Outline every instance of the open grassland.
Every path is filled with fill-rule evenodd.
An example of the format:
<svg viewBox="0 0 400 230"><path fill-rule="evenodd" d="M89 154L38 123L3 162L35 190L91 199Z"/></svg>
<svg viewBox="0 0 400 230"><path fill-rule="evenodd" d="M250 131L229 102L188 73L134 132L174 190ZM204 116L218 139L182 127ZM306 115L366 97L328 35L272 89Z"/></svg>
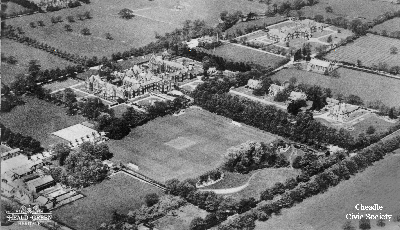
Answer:
<svg viewBox="0 0 400 230"><path fill-rule="evenodd" d="M109 56L113 53L125 51L135 47L140 47L154 41L156 32L162 35L173 30L178 27L182 27L182 23L186 20L202 19L212 26L218 23L219 15L221 11L226 10L230 12L239 9L245 13L259 9L262 4L255 2L249 2L245 0L236 1L228 0L213 0L205 2L200 0L191 0L177 1L169 0L151 1L143 0L133 1L127 0L107 1L93 0L89 5L84 4L80 7L41 14L29 15L22 18L14 18L7 21L10 25L22 27L28 36L60 49L71 53L89 57L96 56L100 58L104 56ZM118 12L125 8L133 10L136 15L133 19L127 20L120 18ZM76 15L87 11L90 12L93 18L80 21ZM29 26L29 22L36 22L40 20L44 21L45 26L33 28ZM51 23L51 17L61 16L64 22L53 24ZM81 34L82 28L88 28L92 34L85 36ZM73 16L77 22L71 23L67 21L66 16ZM64 26L70 24L73 31L66 32ZM104 33L110 33L114 40L107 40ZM183 8L179 10L175 9L179 4Z"/></svg>
<svg viewBox="0 0 400 230"><path fill-rule="evenodd" d="M346 220L346 214L381 214L386 214L395 216L400 214L400 198L399 194L400 182L400 166L400 150L397 150L395 155L388 155L382 160L369 167L363 172L358 174L347 181L343 181L337 186L329 189L327 192L311 197L289 209L283 209L282 214L278 216L274 216L265 222L257 222L256 226L256 230L262 230L266 229L273 230L315 230L319 229L330 230L334 230L341 229L341 227ZM384 207L382 211L363 211L355 209L356 204L370 205L377 204ZM399 229L393 226L400 223L394 223L392 218L391 222L386 221L386 225L391 225L392 228L384 228L387 229ZM372 229L383 229L376 226L376 220L371 220ZM353 224L358 227L358 220L352 220Z"/></svg>
<svg viewBox="0 0 400 230"><path fill-rule="evenodd" d="M293 77L297 79L299 83L304 83L314 85L318 85L325 88L331 88L333 95L340 94L347 96L351 94L359 96L365 102L380 100L387 106L398 106L400 103L400 80L382 76L344 68L339 68L338 71L340 75L339 79L311 72L294 69L284 69L272 76L272 80L279 80L281 83Z"/></svg>
<svg viewBox="0 0 400 230"><path fill-rule="evenodd" d="M7 15L11 15L13 14L22 12L28 10L28 9L24 7L13 2L3 2L2 0L1 4L2 8L2 12L3 12Z"/></svg>
<svg viewBox="0 0 400 230"><path fill-rule="evenodd" d="M62 90L69 87L74 86L78 84L85 84L83 83L85 82L81 81L75 79L69 78L67 80L63 81L57 81L46 84L43 86L45 89L49 89L52 92Z"/></svg>
<svg viewBox="0 0 400 230"><path fill-rule="evenodd" d="M320 0L319 3L310 7L306 6L301 10L305 13L304 15L308 17L313 17L316 15L321 15L325 18L332 18L343 17L352 20L358 18L364 21L371 21L386 12L394 11L400 9L400 5L392 4L388 2L377 1L371 0ZM325 8L329 6L332 7L333 11L332 13L327 13Z"/></svg>
<svg viewBox="0 0 400 230"><path fill-rule="evenodd" d="M96 185L85 188L82 192L86 197L57 209L53 211L53 215L57 216L61 221L77 229L93 230L98 229L103 222L108 223L112 220L112 213L114 210L120 213L127 214L131 210L139 209L144 203L146 194L151 193L162 193L162 191L150 185L133 178L123 173L118 173L107 180L97 185Z"/></svg>
<svg viewBox="0 0 400 230"><path fill-rule="evenodd" d="M204 219L208 213L207 212L191 204L189 204L180 208L176 211L175 212L176 215L167 215L162 218L157 220L154 222L155 226L155 228L162 230L181 230L188 229L190 228L190 224L193 219L197 217L200 217Z"/></svg>
<svg viewBox="0 0 400 230"><path fill-rule="evenodd" d="M40 65L41 65L42 69L54 69L58 67L63 68L69 65L73 65L73 63L65 60L41 50L19 43L12 40L6 39L1 39L1 53L7 57L14 56L18 62L14 65L9 64L5 63L1 63L2 81L5 84L9 84L13 80L16 75L21 74L28 74L29 61L34 60L38 60Z"/></svg>
<svg viewBox="0 0 400 230"><path fill-rule="evenodd" d="M25 105L21 105L14 108L11 112L5 113L0 113L0 122L2 123L16 133L18 132L24 135L33 137L34 138L41 142L43 147L47 147L54 143L55 138L50 134L59 130L79 123L86 120L81 116L70 116L66 115L66 109L48 102L36 98L24 97Z"/></svg>
<svg viewBox="0 0 400 230"><path fill-rule="evenodd" d="M400 18L394 18L392 19L387 21L381 24L379 24L372 28L371 30L375 32L381 33L385 30L389 36L391 32L393 32L400 31Z"/></svg>
<svg viewBox="0 0 400 230"><path fill-rule="evenodd" d="M371 67L374 65L378 65L379 62L386 63L389 67L396 66L400 66L400 54L391 54L390 49L391 47L395 47L400 50L400 39L389 38L371 34L367 34L369 35L361 37L353 42L341 47L337 48L326 55L326 58L330 60L350 62L351 63L356 64L358 59L361 61L362 65Z"/></svg>
<svg viewBox="0 0 400 230"><path fill-rule="evenodd" d="M268 143L276 138L272 135L251 127L244 126L238 127L232 124L230 120L203 110L198 109L187 109L185 114L178 116L167 116L153 120L142 126L133 129L129 135L121 140L115 140L107 142L111 150L114 154L114 160L125 162L132 162L139 166L139 171L161 182L168 179L177 178L179 179L194 178L208 171L216 168L222 161L227 149L249 140L258 141L262 141Z"/></svg>
<svg viewBox="0 0 400 230"><path fill-rule="evenodd" d="M264 51L259 51L249 48L232 44L224 44L223 46L217 47L213 53L214 55L222 57L232 61L239 62L245 62L260 65L265 67L269 66L273 67L285 58L262 52Z"/></svg>

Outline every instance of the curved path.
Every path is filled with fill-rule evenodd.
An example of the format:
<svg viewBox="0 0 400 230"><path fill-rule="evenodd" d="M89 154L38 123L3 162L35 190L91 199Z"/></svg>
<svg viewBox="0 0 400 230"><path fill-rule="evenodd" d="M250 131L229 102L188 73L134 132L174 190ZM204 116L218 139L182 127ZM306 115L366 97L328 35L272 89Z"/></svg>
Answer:
<svg viewBox="0 0 400 230"><path fill-rule="evenodd" d="M250 182L254 176L258 174L261 171L257 171L250 177L246 183L241 186L232 188L222 189L199 189L199 191L206 191L213 192L217 194L223 195L226 194L230 194L239 192L249 186ZM294 170L291 168L267 168L270 170L275 170L273 169L279 170L283 170L285 169L290 170Z"/></svg>

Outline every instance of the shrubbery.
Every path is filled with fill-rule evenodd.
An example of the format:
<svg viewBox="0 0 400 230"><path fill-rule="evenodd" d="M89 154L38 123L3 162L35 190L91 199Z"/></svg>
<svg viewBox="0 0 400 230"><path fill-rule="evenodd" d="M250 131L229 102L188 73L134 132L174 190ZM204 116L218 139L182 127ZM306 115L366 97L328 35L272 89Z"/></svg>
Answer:
<svg viewBox="0 0 400 230"><path fill-rule="evenodd" d="M25 155L30 155L44 151L43 150L42 146L41 148L41 143L35 139L29 136L25 136L20 133L16 133L12 132L9 128L7 128L2 124L0 123L1 138L1 142L6 144L12 148L19 148L24 151Z"/></svg>

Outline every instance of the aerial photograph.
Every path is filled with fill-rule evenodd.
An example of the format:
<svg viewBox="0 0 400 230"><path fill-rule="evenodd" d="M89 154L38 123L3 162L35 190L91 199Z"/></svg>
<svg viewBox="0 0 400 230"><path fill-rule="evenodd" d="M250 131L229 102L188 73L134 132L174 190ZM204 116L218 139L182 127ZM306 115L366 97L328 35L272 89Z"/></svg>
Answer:
<svg viewBox="0 0 400 230"><path fill-rule="evenodd" d="M0 146L1 160L1 230L400 230L400 0L1 0Z"/></svg>

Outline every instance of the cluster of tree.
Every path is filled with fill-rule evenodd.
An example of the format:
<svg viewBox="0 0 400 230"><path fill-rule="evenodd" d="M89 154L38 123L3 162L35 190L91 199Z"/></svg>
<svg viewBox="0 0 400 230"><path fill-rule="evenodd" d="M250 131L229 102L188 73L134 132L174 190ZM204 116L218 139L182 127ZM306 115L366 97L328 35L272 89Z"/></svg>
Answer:
<svg viewBox="0 0 400 230"><path fill-rule="evenodd" d="M200 176L199 176L197 184L202 185L204 183L211 181L215 181L219 180L222 176L223 174L220 170L216 169L217 170L212 170L205 173Z"/></svg>
<svg viewBox="0 0 400 230"><path fill-rule="evenodd" d="M86 187L91 185L102 181L107 178L109 174L109 170L108 166L102 163L102 160L97 158L96 156L89 152L85 152L81 149L76 151L70 152L67 158L65 159L64 166L66 170L64 174L61 175L60 182L66 185L77 188ZM99 150L103 151L104 149Z"/></svg>
<svg viewBox="0 0 400 230"><path fill-rule="evenodd" d="M400 37L400 31L392 31L389 33L388 34L387 30L383 30L380 32L372 31L368 31L371 33L382 36L386 37L395 38L399 39Z"/></svg>
<svg viewBox="0 0 400 230"><path fill-rule="evenodd" d="M235 25L242 16L243 18L243 14L241 11L237 11L233 13L229 14L227 11L224 11L220 13L220 19L223 21L217 27L221 29L221 31L225 31Z"/></svg>
<svg viewBox="0 0 400 230"><path fill-rule="evenodd" d="M12 65L15 65L18 61L15 57L11 55L8 57L6 57L2 52L1 55L1 62L5 62Z"/></svg>
<svg viewBox="0 0 400 230"><path fill-rule="evenodd" d="M60 16L53 17L55 16L51 17L51 22L54 24L61 22L63 22L62 17Z"/></svg>
<svg viewBox="0 0 400 230"><path fill-rule="evenodd" d="M310 61L311 59L311 47L310 43L307 43L303 44L303 49L298 49L294 54L294 61L303 60Z"/></svg>
<svg viewBox="0 0 400 230"><path fill-rule="evenodd" d="M2 84L1 87L2 96L1 97L1 102L0 107L1 105L0 111L3 112L9 112L16 106L24 104L24 101L18 96L13 93L7 85Z"/></svg>
<svg viewBox="0 0 400 230"><path fill-rule="evenodd" d="M25 8L32 9L30 10L42 12L41 8L38 5L31 1L27 0L8 0L5 2L12 2Z"/></svg>
<svg viewBox="0 0 400 230"><path fill-rule="evenodd" d="M223 165L223 169L231 172L246 173L257 169L269 167L277 167L277 168L290 166L290 164L284 155L278 153L278 149L276 145L270 146L262 142L248 141L237 146L228 149L225 155L225 159Z"/></svg>
<svg viewBox="0 0 400 230"><path fill-rule="evenodd" d="M394 119L398 118L400 115L400 107L399 107L396 109L395 107L391 107L384 105L380 100L366 103L367 107L370 108L380 110L379 115L389 116L389 118Z"/></svg>
<svg viewBox="0 0 400 230"><path fill-rule="evenodd" d="M126 19L130 19L134 17L136 15L134 15L132 10L125 8L121 10L118 14L119 14L121 18Z"/></svg>
<svg viewBox="0 0 400 230"><path fill-rule="evenodd" d="M29 155L31 155L43 151L43 148L41 147L41 143L37 140L29 136L25 136L20 133L15 133L11 131L11 130L0 123L1 138L1 142L6 144L12 148L18 148L24 151L24 154Z"/></svg>
<svg viewBox="0 0 400 230"><path fill-rule="evenodd" d="M147 204L147 197L152 197L152 202L151 205L144 205L138 209L131 211L127 214L121 214L114 211L112 220L110 224L103 223L98 230L130 229L133 230L137 229L136 226L142 223L148 226L152 225L151 221L166 215L168 212L173 212L188 203L182 198L177 196L165 195L159 197L156 193L146 195L146 202ZM154 204L154 200L155 197L157 201ZM129 226L129 228L126 227Z"/></svg>
<svg viewBox="0 0 400 230"><path fill-rule="evenodd" d="M338 132L336 129L327 127L313 119L311 113L301 113L296 116L293 116L273 106L268 106L249 100L230 95L226 93L232 85L231 83L219 81L208 81L197 87L193 94L194 102L205 109L232 119L261 129L290 139L294 141L304 143L313 146L320 146L326 144L333 144L348 149L354 149L354 140L349 133L342 129ZM219 85L224 86L224 90L220 91Z"/></svg>
<svg viewBox="0 0 400 230"><path fill-rule="evenodd" d="M305 180L297 180L289 179L285 184L277 184L267 192L262 192L261 199L270 201L265 203L258 205L256 209L250 210L253 212L246 213L242 216L249 215L253 216L254 221L257 220L264 221L268 220L273 213L278 214L284 208L289 208L309 197L325 192L330 187L336 186L340 181L349 179L351 175L361 172L372 163L381 159L388 153L392 152L400 147L400 137L398 136L389 140L372 145L360 151L356 156L342 160L337 162L327 169L311 178L307 177L304 177ZM274 201L271 201L275 196L270 194L281 194L280 198ZM286 186L289 186L290 185L291 189L287 189Z"/></svg>
<svg viewBox="0 0 400 230"><path fill-rule="evenodd" d="M109 159L113 157L113 153L110 152L108 146L104 143L96 144L89 142L83 142L79 147L79 151L89 154L95 158L100 160L103 161ZM60 143L55 145L52 149L53 154L53 158L54 160L58 160L60 166L64 166L65 162L68 157L73 151L69 145L62 143Z"/></svg>
<svg viewBox="0 0 400 230"><path fill-rule="evenodd" d="M213 55L208 52L203 52L203 50L195 49L185 49L183 53L183 56L199 61L203 62L203 67L205 72L211 67L215 67L219 70L227 70L243 72L250 71L252 67L248 64L241 62L240 63L229 61L221 57ZM207 59L207 62L203 61Z"/></svg>
<svg viewBox="0 0 400 230"><path fill-rule="evenodd" d="M6 12L8 6L6 5L8 4L2 4L1 6L0 17L2 21L8 18L12 18L17 17L21 15L26 15L33 14L35 11L31 9L25 8L19 11L14 11Z"/></svg>

